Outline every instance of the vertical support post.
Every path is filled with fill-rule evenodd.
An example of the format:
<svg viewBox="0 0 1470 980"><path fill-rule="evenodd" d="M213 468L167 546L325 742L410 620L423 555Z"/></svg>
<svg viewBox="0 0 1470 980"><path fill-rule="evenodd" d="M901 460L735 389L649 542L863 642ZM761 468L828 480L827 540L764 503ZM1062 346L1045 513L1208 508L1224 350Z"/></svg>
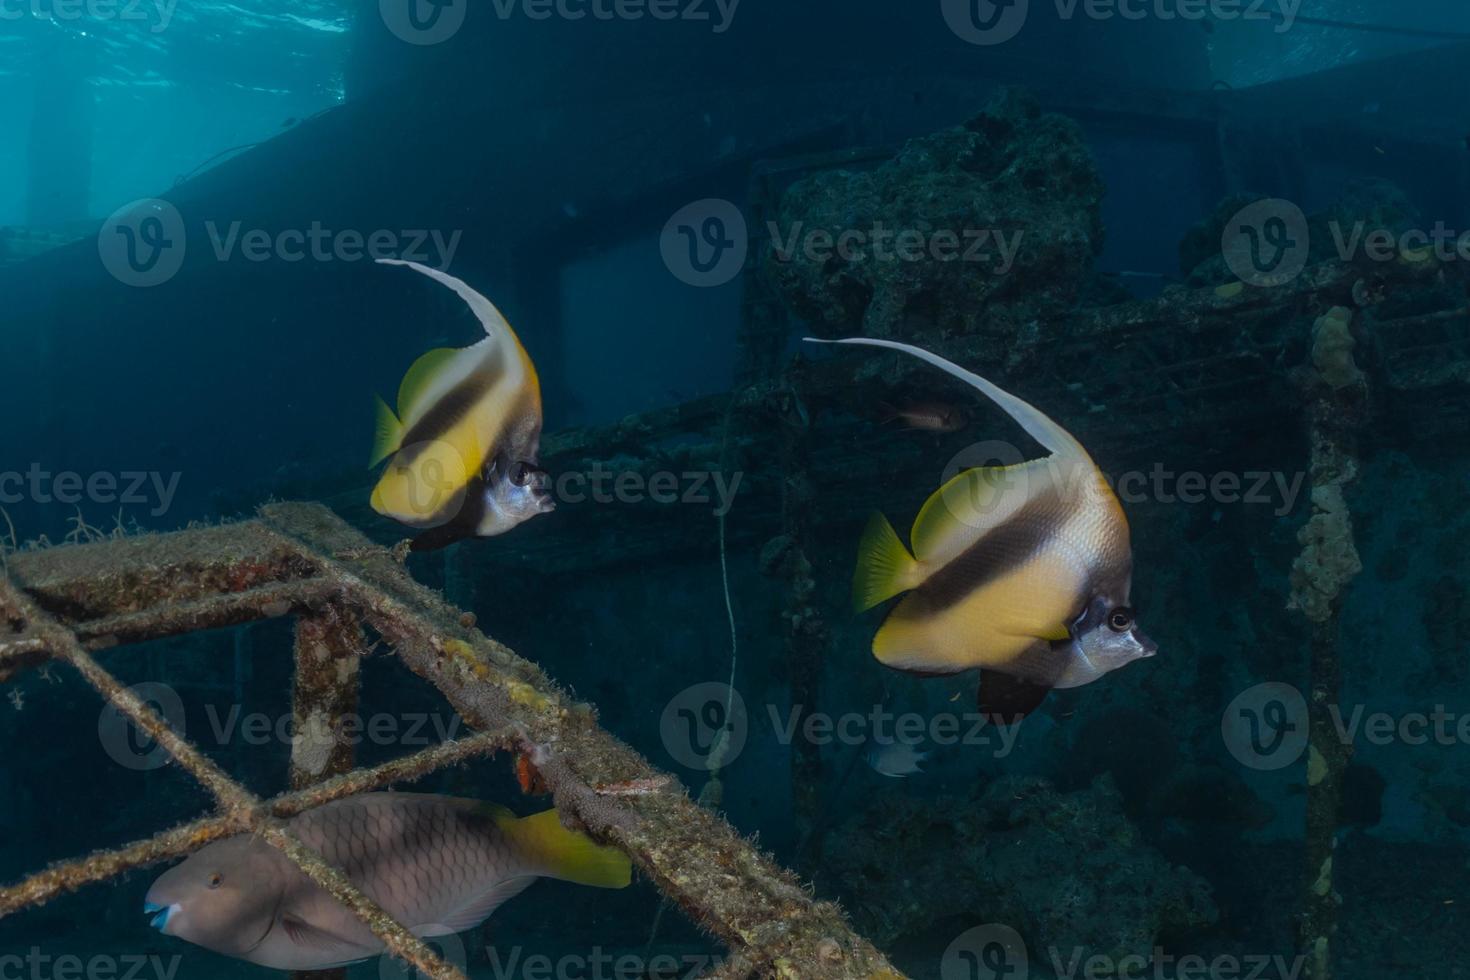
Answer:
<svg viewBox="0 0 1470 980"><path fill-rule="evenodd" d="M366 647L362 626L356 614L344 606L333 604L300 616L295 623L293 710L293 739L289 778L291 790L302 790L331 777L352 771L355 763L355 753L348 723L358 711L361 651ZM345 980L346 970L293 973L293 980Z"/></svg>
<svg viewBox="0 0 1470 980"><path fill-rule="evenodd" d="M781 392L781 417L782 535L769 545L762 557L763 568L783 574L788 589L783 618L786 628L785 643L793 707L802 706L808 713L817 710L822 668L830 638L827 624L812 600L817 586L806 551L815 491L808 468L810 424L809 412L801 402L793 374L793 385ZM792 746L790 777L795 832L802 845L796 857L798 867L814 865L821 853L820 827L823 767L820 746L810 739L797 739Z"/></svg>
<svg viewBox="0 0 1470 980"><path fill-rule="evenodd" d="M778 374L790 327L783 302L772 290L760 267L768 239L767 222L775 218L779 202L773 187L773 176L758 172L751 180L748 201L750 213L750 251L742 279L742 312L738 338L739 356L735 380L738 387L773 379Z"/></svg>
<svg viewBox="0 0 1470 980"><path fill-rule="evenodd" d="M1351 746L1340 737L1333 713L1340 702L1342 679L1338 648L1340 600L1344 588L1362 570L1344 490L1359 477L1358 432L1367 416L1369 394L1366 379L1353 360L1352 312L1338 307L1317 321L1314 330L1311 367L1304 376L1310 429L1312 515L1297 537L1303 548L1291 571L1291 607L1303 613L1311 624L1311 685L1308 709L1308 770L1305 886L1299 924L1309 980L1331 980L1331 942L1337 926L1340 897L1334 890L1334 856L1341 811L1344 774L1351 756Z"/></svg>

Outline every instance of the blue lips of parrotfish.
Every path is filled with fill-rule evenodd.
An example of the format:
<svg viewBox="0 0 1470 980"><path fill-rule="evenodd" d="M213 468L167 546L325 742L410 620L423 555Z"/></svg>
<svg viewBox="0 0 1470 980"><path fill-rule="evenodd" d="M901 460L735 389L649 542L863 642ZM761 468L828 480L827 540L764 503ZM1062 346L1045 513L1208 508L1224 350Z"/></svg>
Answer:
<svg viewBox="0 0 1470 980"><path fill-rule="evenodd" d="M165 928L171 915L180 907L176 904L165 907L151 902L144 902L144 914L155 915L150 924L150 926L162 932Z"/></svg>

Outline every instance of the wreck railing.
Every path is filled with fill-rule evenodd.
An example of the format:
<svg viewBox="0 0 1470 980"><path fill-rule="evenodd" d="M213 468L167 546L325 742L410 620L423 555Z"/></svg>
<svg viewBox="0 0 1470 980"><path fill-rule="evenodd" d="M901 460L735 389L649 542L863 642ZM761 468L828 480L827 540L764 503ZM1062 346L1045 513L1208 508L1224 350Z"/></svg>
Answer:
<svg viewBox="0 0 1470 980"><path fill-rule="evenodd" d="M536 666L474 628L474 620L413 580L392 556L318 504L278 504L243 523L11 555L0 583L0 682L53 659L65 662L212 793L218 812L126 846L54 865L0 891L0 918L134 869L185 855L214 840L245 832L258 834L356 913L393 954L436 980L464 980L462 975L290 832L287 818L332 800L422 776L456 763L505 750L529 754L563 817L626 853L668 898L729 947L731 956L711 977L901 978L880 952L850 929L836 905L814 900L794 875L772 863L716 814L695 804L680 786L598 725L593 707L573 701ZM111 646L290 615L297 618L292 793L260 800L218 767L100 664L95 653ZM408 667L434 685L477 733L374 768L350 770L351 752L334 720L355 706L357 665L364 646L363 625L378 633Z"/></svg>

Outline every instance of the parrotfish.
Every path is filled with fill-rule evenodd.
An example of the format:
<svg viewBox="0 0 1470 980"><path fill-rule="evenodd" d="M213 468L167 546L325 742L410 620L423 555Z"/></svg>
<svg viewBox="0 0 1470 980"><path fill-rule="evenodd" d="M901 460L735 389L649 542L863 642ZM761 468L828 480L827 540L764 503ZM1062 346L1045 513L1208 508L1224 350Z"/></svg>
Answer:
<svg viewBox="0 0 1470 980"><path fill-rule="evenodd" d="M438 348L419 357L404 376L398 391L396 413L378 397L376 435L370 466L389 459L370 500L375 511L424 532L414 540L413 550L433 550L470 537L489 537L502 534L535 516L555 509L538 462L543 415L537 370L510 325L490 301L457 278L416 263L384 259L381 263L408 267L454 290L468 305L487 333L485 339L464 349Z"/></svg>
<svg viewBox="0 0 1470 980"><path fill-rule="evenodd" d="M400 923L420 937L444 936L474 928L541 876L604 888L623 888L631 882L631 864L625 854L562 827L555 809L519 819L506 809L470 800L417 794L379 793L350 797L301 814L289 822L290 829ZM383 945L355 915L312 881L273 846L250 834L210 844L161 876L148 892L144 909L160 931L221 954L277 970L321 970L361 961L383 952Z"/></svg>
<svg viewBox="0 0 1470 980"><path fill-rule="evenodd" d="M1015 466L965 469L940 487L919 510L910 534L912 554L883 515L874 515L863 536L853 585L854 603L861 612L907 592L887 616L873 641L872 651L881 664L930 677L980 669L979 708L996 723L1011 723L1034 711L1051 689L1081 687L1133 661L1155 655L1158 647L1139 630L1131 600L1132 556L1129 525L1118 499L1087 451L1069 432L1038 409L979 376L921 348L891 341L855 338L834 342L874 346L907 352L968 383L1005 411L1051 455Z"/></svg>

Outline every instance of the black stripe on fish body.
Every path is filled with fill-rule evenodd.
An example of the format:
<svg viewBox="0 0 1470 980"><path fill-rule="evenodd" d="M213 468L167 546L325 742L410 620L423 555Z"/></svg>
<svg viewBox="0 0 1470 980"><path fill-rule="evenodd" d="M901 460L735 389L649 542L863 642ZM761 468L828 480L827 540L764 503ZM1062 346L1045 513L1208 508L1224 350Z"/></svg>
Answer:
<svg viewBox="0 0 1470 980"><path fill-rule="evenodd" d="M985 668L982 672L977 697L977 705L981 714L996 726L1009 726L1022 720L1038 708L1052 688L1047 686Z"/></svg>
<svg viewBox="0 0 1470 980"><path fill-rule="evenodd" d="M486 482L482 474L472 479L465 489L461 505L458 510L448 521L421 533L412 539L410 550L414 552L430 552L440 550L456 543L476 537L479 526L484 516L486 507L485 496Z"/></svg>
<svg viewBox="0 0 1470 980"><path fill-rule="evenodd" d="M1056 517L1060 504L1054 496L1047 494L1029 501L1004 522L993 529L931 575L910 595L927 615L938 614L957 605L979 589L1022 567L1051 543L1056 532Z"/></svg>
<svg viewBox="0 0 1470 980"><path fill-rule="evenodd" d="M492 349L486 361L439 399L429 411L405 432L401 441L400 458L395 460L395 465L410 465L424 446L439 440L472 412L482 398L505 374L502 351Z"/></svg>
<svg viewBox="0 0 1470 980"><path fill-rule="evenodd" d="M1065 677L1077 658L1078 653L1074 639L1061 641L1040 640L1033 644L1020 655L1007 664L991 668L1019 682L1024 682L1052 689Z"/></svg>
<svg viewBox="0 0 1470 980"><path fill-rule="evenodd" d="M520 394L505 421L505 427L497 436L491 452L512 460L535 464L539 462L539 445L543 422L540 410L539 392L528 388Z"/></svg>

